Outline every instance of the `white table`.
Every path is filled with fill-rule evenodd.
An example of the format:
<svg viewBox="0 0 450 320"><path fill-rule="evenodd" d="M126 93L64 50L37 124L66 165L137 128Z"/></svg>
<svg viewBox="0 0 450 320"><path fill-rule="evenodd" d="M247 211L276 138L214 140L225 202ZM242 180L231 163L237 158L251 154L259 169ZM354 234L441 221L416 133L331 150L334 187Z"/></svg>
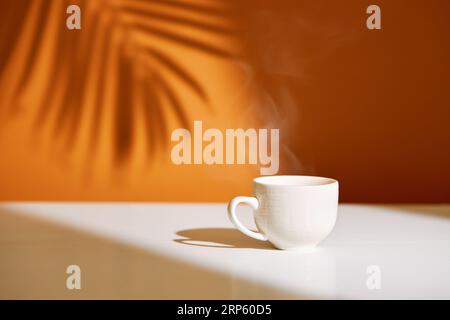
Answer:
<svg viewBox="0 0 450 320"><path fill-rule="evenodd" d="M0 207L0 298L170 298L207 299L224 298L250 299L269 298L355 298L359 299L424 298L450 298L450 205L406 206L340 205L336 227L332 234L315 250L308 252L289 252L273 249L269 244L248 238L235 230L226 218L226 204L197 204L29 203L2 203ZM66 268L70 265L79 265L81 269L81 290L67 290L66 285ZM248 225L253 225L248 208L241 208L243 219Z"/></svg>

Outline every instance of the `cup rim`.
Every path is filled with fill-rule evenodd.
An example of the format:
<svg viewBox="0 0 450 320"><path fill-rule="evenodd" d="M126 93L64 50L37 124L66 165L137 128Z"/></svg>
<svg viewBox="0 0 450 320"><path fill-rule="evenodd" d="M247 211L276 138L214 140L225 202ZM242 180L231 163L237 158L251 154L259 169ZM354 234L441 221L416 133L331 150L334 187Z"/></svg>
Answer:
<svg viewBox="0 0 450 320"><path fill-rule="evenodd" d="M336 179L325 177L320 176L300 175L273 175L269 176L260 176L253 179L254 184L273 187L288 187L305 188L309 188L330 186L339 183ZM305 182L284 183L275 180L309 180L309 183Z"/></svg>

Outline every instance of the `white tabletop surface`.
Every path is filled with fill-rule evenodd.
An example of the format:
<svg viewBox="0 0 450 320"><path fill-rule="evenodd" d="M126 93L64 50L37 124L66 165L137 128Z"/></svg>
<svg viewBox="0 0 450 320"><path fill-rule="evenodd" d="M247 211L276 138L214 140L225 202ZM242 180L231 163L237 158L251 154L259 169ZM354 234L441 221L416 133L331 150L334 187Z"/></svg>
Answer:
<svg viewBox="0 0 450 320"><path fill-rule="evenodd" d="M270 244L251 239L235 230L227 218L225 204L166 204L72 203L2 203L0 207L0 298L70 298L205 299L265 299L292 298L297 299L326 298L386 299L399 298L450 299L450 205L340 205L336 226L332 233L317 249L307 252L282 251L272 248ZM66 289L66 268L70 265L79 265L81 269L81 290ZM242 208L239 214L249 227L254 225L248 208Z"/></svg>

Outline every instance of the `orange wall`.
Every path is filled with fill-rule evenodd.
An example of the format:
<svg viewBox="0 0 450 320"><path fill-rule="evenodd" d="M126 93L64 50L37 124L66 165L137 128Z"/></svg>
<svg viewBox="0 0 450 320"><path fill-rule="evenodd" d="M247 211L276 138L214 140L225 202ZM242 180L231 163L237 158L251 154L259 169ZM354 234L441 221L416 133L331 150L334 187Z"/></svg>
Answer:
<svg viewBox="0 0 450 320"><path fill-rule="evenodd" d="M251 178L259 173L258 166L245 165L217 166L176 166L170 162L170 133L174 129L201 119L207 128L277 127L281 129L281 173L323 175L337 178L341 183L341 200L348 202L450 202L450 2L444 0L418 1L376 1L382 10L382 30L370 31L365 27L366 9L370 1L295 1L200 1L121 1L118 6L111 1L6 0L0 14L0 200L226 201L233 195L250 193ZM82 7L82 31L70 31L65 28L65 6L76 2Z"/></svg>

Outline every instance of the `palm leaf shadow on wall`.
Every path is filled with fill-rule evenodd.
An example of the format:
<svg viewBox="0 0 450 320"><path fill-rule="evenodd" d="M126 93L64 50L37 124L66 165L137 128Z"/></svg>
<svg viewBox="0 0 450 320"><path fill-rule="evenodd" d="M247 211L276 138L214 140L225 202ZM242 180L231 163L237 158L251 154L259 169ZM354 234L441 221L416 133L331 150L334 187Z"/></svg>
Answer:
<svg viewBox="0 0 450 320"><path fill-rule="evenodd" d="M168 144L167 136L166 111L163 107L163 101L169 106L181 126L189 128L187 109L178 92L180 87L186 88L205 103L207 107L209 103L207 93L192 71L187 70L189 62L174 57L170 51L153 45L151 39L163 40L182 49L192 49L202 54L225 59L236 58L235 54L207 40L211 37L232 37L236 32L224 23L228 14L225 6L213 6L184 1L142 0L83 0L73 1L51 0L7 0L2 5L0 16L0 108L7 109L7 114L12 115L31 105L37 109L34 121L36 130L50 122L53 114L52 129L54 136L62 139L68 151L77 139L86 111L90 116L89 137L89 149L94 153L99 142L100 129L105 119L106 108L111 108L113 152L114 163L123 164L129 160L134 141L133 128L139 115L143 115L146 135L145 140L148 155ZM31 84L35 82L34 73L44 59L45 53L47 61L41 88L33 103L24 103L22 98ZM71 4L79 5L82 12L82 30L67 30L65 9ZM187 28L198 32L193 34L183 32ZM207 34L204 40L199 34ZM107 90L108 82L113 90Z"/></svg>

